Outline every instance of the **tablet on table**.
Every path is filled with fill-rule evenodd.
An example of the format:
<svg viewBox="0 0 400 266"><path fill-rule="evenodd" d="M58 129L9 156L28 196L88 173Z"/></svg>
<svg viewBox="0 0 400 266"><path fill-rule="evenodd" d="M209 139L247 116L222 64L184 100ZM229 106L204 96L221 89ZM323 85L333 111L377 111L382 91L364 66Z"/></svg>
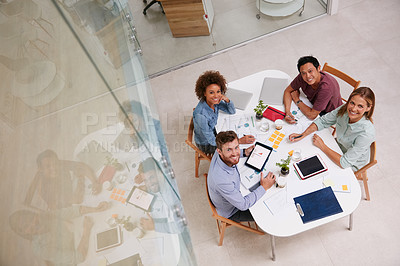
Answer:
<svg viewBox="0 0 400 266"><path fill-rule="evenodd" d="M316 154L316 155L309 157L298 162L294 163L294 167L297 173L302 180L306 179L310 177L326 171L328 170L328 169L319 154Z"/></svg>

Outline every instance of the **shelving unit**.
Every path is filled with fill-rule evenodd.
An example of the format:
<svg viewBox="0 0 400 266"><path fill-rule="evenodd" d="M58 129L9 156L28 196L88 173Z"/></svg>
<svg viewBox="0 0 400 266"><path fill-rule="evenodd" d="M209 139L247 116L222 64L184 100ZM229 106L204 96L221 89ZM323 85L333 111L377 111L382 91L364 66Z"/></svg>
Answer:
<svg viewBox="0 0 400 266"><path fill-rule="evenodd" d="M260 13L262 13L269 16L276 17L281 17L288 16L293 14L301 9L302 9L300 13L299 12L299 16L301 16L304 10L305 0L256 0L256 4L257 8L260 12L256 15L257 19L260 19Z"/></svg>

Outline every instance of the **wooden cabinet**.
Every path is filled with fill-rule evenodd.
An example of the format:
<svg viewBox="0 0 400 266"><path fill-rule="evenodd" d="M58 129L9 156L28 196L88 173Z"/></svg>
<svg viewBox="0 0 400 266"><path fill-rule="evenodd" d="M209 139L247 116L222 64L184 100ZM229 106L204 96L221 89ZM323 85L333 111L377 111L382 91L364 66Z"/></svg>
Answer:
<svg viewBox="0 0 400 266"><path fill-rule="evenodd" d="M195 0L161 0L173 37L178 37L201 36L210 35L212 27L213 17L213 12L212 5L210 1Z"/></svg>

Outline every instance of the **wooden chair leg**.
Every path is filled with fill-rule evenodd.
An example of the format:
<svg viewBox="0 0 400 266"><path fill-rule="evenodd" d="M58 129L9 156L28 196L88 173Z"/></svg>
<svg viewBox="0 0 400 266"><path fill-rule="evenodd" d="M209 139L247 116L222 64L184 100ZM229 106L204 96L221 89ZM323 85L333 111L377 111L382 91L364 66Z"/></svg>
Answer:
<svg viewBox="0 0 400 266"><path fill-rule="evenodd" d="M198 178L199 176L199 168L200 160L199 155L196 151L195 156L195 177Z"/></svg>
<svg viewBox="0 0 400 266"><path fill-rule="evenodd" d="M369 191L367 180L367 175L365 172L362 176L362 179L364 184L364 188L366 196L366 200L368 201L370 200L370 196Z"/></svg>
<svg viewBox="0 0 400 266"><path fill-rule="evenodd" d="M222 222L221 230L220 235L220 240L218 246L222 246L224 235L225 230L227 225L225 222Z"/></svg>

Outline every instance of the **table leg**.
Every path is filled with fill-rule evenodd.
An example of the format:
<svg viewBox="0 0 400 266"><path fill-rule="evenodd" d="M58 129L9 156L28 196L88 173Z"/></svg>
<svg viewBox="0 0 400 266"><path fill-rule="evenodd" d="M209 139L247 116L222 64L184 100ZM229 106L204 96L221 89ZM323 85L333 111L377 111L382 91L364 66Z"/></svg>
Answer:
<svg viewBox="0 0 400 266"><path fill-rule="evenodd" d="M352 212L349 216L349 230L352 231L353 227L353 214Z"/></svg>
<svg viewBox="0 0 400 266"><path fill-rule="evenodd" d="M272 259L274 262L276 258L275 255L275 238L272 234L271 237L271 243L272 255Z"/></svg>

